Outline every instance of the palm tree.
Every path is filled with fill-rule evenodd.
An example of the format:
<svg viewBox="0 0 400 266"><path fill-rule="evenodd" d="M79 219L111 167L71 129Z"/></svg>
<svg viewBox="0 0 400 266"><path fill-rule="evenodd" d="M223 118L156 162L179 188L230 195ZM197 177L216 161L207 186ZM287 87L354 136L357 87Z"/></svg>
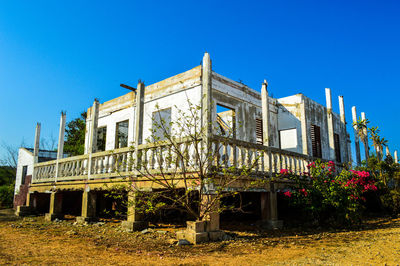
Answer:
<svg viewBox="0 0 400 266"><path fill-rule="evenodd" d="M353 126L355 126L357 132L364 146L365 154L365 160L368 165L369 154L368 135L368 128L367 126L369 122L368 119L361 119L361 117L358 121L353 123Z"/></svg>
<svg viewBox="0 0 400 266"><path fill-rule="evenodd" d="M382 161L381 160L383 157L383 147L386 146L387 146L388 140L387 140L384 138L379 136L380 129L379 131L378 127L371 127L370 129L369 127L370 136L371 134L370 138L372 141L377 155L378 161Z"/></svg>

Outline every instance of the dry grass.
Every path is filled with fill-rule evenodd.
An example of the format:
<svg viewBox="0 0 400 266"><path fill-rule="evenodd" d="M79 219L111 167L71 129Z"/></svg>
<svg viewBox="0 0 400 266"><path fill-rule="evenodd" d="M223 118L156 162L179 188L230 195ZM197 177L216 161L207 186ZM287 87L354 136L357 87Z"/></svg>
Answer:
<svg viewBox="0 0 400 266"><path fill-rule="evenodd" d="M46 223L42 217L27 218L15 221L4 219L4 211L0 211L0 264L59 264L86 265L169 264L209 264L216 265L223 264L246 265L283 264L379 264L399 265L400 261L400 219L379 219L368 221L362 229L350 231L305 231L301 229L280 231L228 231L235 236L233 240L190 246L177 246L170 243L177 228L155 228L153 232L147 234L122 232L119 228L119 224L111 222L98 225L78 226L69 221ZM156 230L166 231L161 233Z"/></svg>

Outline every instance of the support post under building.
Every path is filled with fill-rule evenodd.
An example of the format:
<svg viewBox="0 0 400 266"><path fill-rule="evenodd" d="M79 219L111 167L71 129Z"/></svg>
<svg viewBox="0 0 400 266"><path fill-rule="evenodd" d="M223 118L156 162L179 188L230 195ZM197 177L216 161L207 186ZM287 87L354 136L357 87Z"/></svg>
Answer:
<svg viewBox="0 0 400 266"><path fill-rule="evenodd" d="M60 219L64 218L63 217L62 212L62 204L63 196L61 192L51 192L50 197L50 202L49 213L46 213L45 215L45 219L48 221L52 221L57 218Z"/></svg>
<svg viewBox="0 0 400 266"><path fill-rule="evenodd" d="M77 217L76 216L76 221L79 223L89 222L97 220L96 215L96 209L97 193L94 191L90 190L90 188L87 184L86 187L83 192L82 195L82 199L81 216Z"/></svg>

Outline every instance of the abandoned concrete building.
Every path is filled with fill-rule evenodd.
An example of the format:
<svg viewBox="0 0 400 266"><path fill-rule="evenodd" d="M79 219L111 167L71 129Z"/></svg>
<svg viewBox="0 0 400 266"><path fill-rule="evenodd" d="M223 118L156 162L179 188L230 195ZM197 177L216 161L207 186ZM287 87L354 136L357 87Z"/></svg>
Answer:
<svg viewBox="0 0 400 266"><path fill-rule="evenodd" d="M262 84L261 93L221 75L213 71L209 54L205 53L202 64L187 71L151 85L145 86L141 81L135 90L124 95L101 104L97 100L88 110L86 124L85 155L63 158L63 148L65 121L65 113L61 116L58 154L53 160L42 162L38 159L40 127L36 129L35 145L32 162L27 175L33 174L24 206L18 206L17 213L21 215L35 210L46 214L46 218L51 220L69 212L75 214L80 222L98 216L99 205L105 206L101 199L104 192L104 184L117 180L132 173L134 169L123 163L123 170L117 164L139 155L150 156L151 148L147 140L151 137L151 130L154 125L154 114L160 112L165 121L173 121L177 119L177 111L190 112L189 102L201 106L202 125L215 124L222 125L220 131L208 126L207 137L211 143L216 143L224 132L224 126L233 130L221 152L221 158L226 158L231 165L239 166L255 159L255 154L261 155L261 159L257 163L253 171L262 178L269 178L284 168L299 173L306 171L309 163L317 158L336 161L339 165L351 162L350 138L346 130L345 112L343 97L339 97L340 115L332 111L331 89L325 89L326 97L326 107L301 94L276 99L269 96L266 80ZM260 218L272 224L278 224L277 197L277 189L285 185L271 182L255 191L260 201ZM135 213L135 208L129 206L124 226L132 229L144 219ZM140 182L140 188L152 190L152 182ZM16 192L21 184L19 180L16 185ZM214 215L213 219L219 220L219 215ZM149 158L143 158L146 162L151 163ZM215 163L223 163L218 159Z"/></svg>

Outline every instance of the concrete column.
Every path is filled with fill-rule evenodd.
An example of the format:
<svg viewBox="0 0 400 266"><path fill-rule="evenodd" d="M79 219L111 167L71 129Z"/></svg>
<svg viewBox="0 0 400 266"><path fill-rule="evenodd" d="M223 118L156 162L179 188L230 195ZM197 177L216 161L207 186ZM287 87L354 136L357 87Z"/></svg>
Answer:
<svg viewBox="0 0 400 266"><path fill-rule="evenodd" d="M269 121L270 116L269 115L269 98L268 89L267 91L268 84L266 80L263 81L261 92L262 114L262 119L263 141L263 145L266 146L270 146Z"/></svg>
<svg viewBox="0 0 400 266"><path fill-rule="evenodd" d="M328 128L327 126L328 131L329 147L329 153L330 151L329 159L334 160L336 160L335 150L334 139L334 133L333 116L332 105L331 92L330 88L325 88L326 99L327 115L327 120Z"/></svg>
<svg viewBox="0 0 400 266"><path fill-rule="evenodd" d="M46 213L45 216L45 220L50 221L51 221L57 218L60 219L64 218L63 217L62 210L62 203L63 197L62 193L58 192L51 192L50 197L50 204L49 213Z"/></svg>
<svg viewBox="0 0 400 266"><path fill-rule="evenodd" d="M277 193L275 189L275 185L274 183L270 183L270 191L268 192L262 192L261 195L261 218L262 226L267 228L270 229L275 229L282 228L283 224L283 220L278 220L278 214L277 197Z"/></svg>
<svg viewBox="0 0 400 266"><path fill-rule="evenodd" d="M205 156L207 156L207 165L211 164L211 149L210 145L211 145L209 138L211 137L212 133L212 119L211 115L212 109L212 65L210 55L206 52L203 57L202 68L202 78L201 76L202 84L202 126L204 133L203 144L207 152Z"/></svg>
<svg viewBox="0 0 400 266"><path fill-rule="evenodd" d="M91 116L90 126L89 145L89 153L95 153L97 150L97 131L98 125L99 107L99 103L97 99L95 99L92 107L90 116Z"/></svg>
<svg viewBox="0 0 400 266"><path fill-rule="evenodd" d="M397 150L395 150L394 153L394 162L397 163L398 163L398 157Z"/></svg>
<svg viewBox="0 0 400 266"><path fill-rule="evenodd" d="M95 191L91 191L88 185L84 190L82 194L82 202L81 215L80 217L76 217L76 221L79 223L89 222L97 220L96 215L96 210L97 194Z"/></svg>
<svg viewBox="0 0 400 266"><path fill-rule="evenodd" d="M89 146L88 150L89 154L88 167L88 178L89 180L91 175L92 161L92 153L95 153L97 150L97 129L98 125L99 107L99 103L97 99L95 99L92 107L91 110L90 117L91 115L89 138Z"/></svg>
<svg viewBox="0 0 400 266"><path fill-rule="evenodd" d="M261 219L263 222L267 221L271 219L270 204L270 192L262 192L260 193L261 205Z"/></svg>
<svg viewBox="0 0 400 266"><path fill-rule="evenodd" d="M304 96L302 94L302 98L300 106L301 120L301 125L302 143L302 150L304 155L313 155L308 153L308 135L307 122L306 107L305 109L306 104L305 101L306 101Z"/></svg>
<svg viewBox="0 0 400 266"><path fill-rule="evenodd" d="M389 148L390 147L386 146L386 156L392 155L390 153L390 152Z"/></svg>
<svg viewBox="0 0 400 266"><path fill-rule="evenodd" d="M34 164L37 163L38 163L38 157L40 146L40 138L41 124L39 123L37 123L35 131L34 154Z"/></svg>
<svg viewBox="0 0 400 266"><path fill-rule="evenodd" d="M57 182L57 178L59 175L59 160L63 158L64 151L63 153L64 145L65 130L66 114L63 112L61 112L60 124L59 133L58 145L57 154L56 171L55 182Z"/></svg>
<svg viewBox="0 0 400 266"><path fill-rule="evenodd" d="M130 231L129 232L142 230L148 227L148 222L142 220L144 219L143 214L136 209L137 203L137 198L138 196L136 191L129 191L128 194L127 218L127 221L122 221L121 227L126 231Z"/></svg>
<svg viewBox="0 0 400 266"><path fill-rule="evenodd" d="M343 153L343 162L345 163L349 161L347 146L347 137L346 122L345 115L344 100L343 96L339 96L339 102L340 116L342 128L341 140Z"/></svg>
<svg viewBox="0 0 400 266"><path fill-rule="evenodd" d="M135 118L134 135L135 159L134 163L136 169L138 166L138 164L140 160L141 156L138 151L138 145L142 144L143 142L143 132L144 110L144 101L145 87L144 83L139 80L137 87L136 96Z"/></svg>
<svg viewBox="0 0 400 266"><path fill-rule="evenodd" d="M204 194L206 195L202 195L201 201L200 212L204 212L207 208L208 212L205 216L204 214L203 220L206 221L206 230L207 232L214 231L218 231L220 228L220 216L219 212L220 204L219 199L217 199L217 195L211 194Z"/></svg>
<svg viewBox="0 0 400 266"><path fill-rule="evenodd" d="M360 151L359 136L358 132L357 127L355 124L357 123L357 113L356 108L354 105L352 108L352 113L353 125L355 142L356 158L356 160L357 166L361 166L361 156Z"/></svg>
<svg viewBox="0 0 400 266"><path fill-rule="evenodd" d="M365 139L363 141L365 153L365 157L367 163L368 162L369 154L368 136L368 132L367 128L364 128L363 131L364 137ZM364 112L361 112L361 119L364 121L366 121L366 116Z"/></svg>

